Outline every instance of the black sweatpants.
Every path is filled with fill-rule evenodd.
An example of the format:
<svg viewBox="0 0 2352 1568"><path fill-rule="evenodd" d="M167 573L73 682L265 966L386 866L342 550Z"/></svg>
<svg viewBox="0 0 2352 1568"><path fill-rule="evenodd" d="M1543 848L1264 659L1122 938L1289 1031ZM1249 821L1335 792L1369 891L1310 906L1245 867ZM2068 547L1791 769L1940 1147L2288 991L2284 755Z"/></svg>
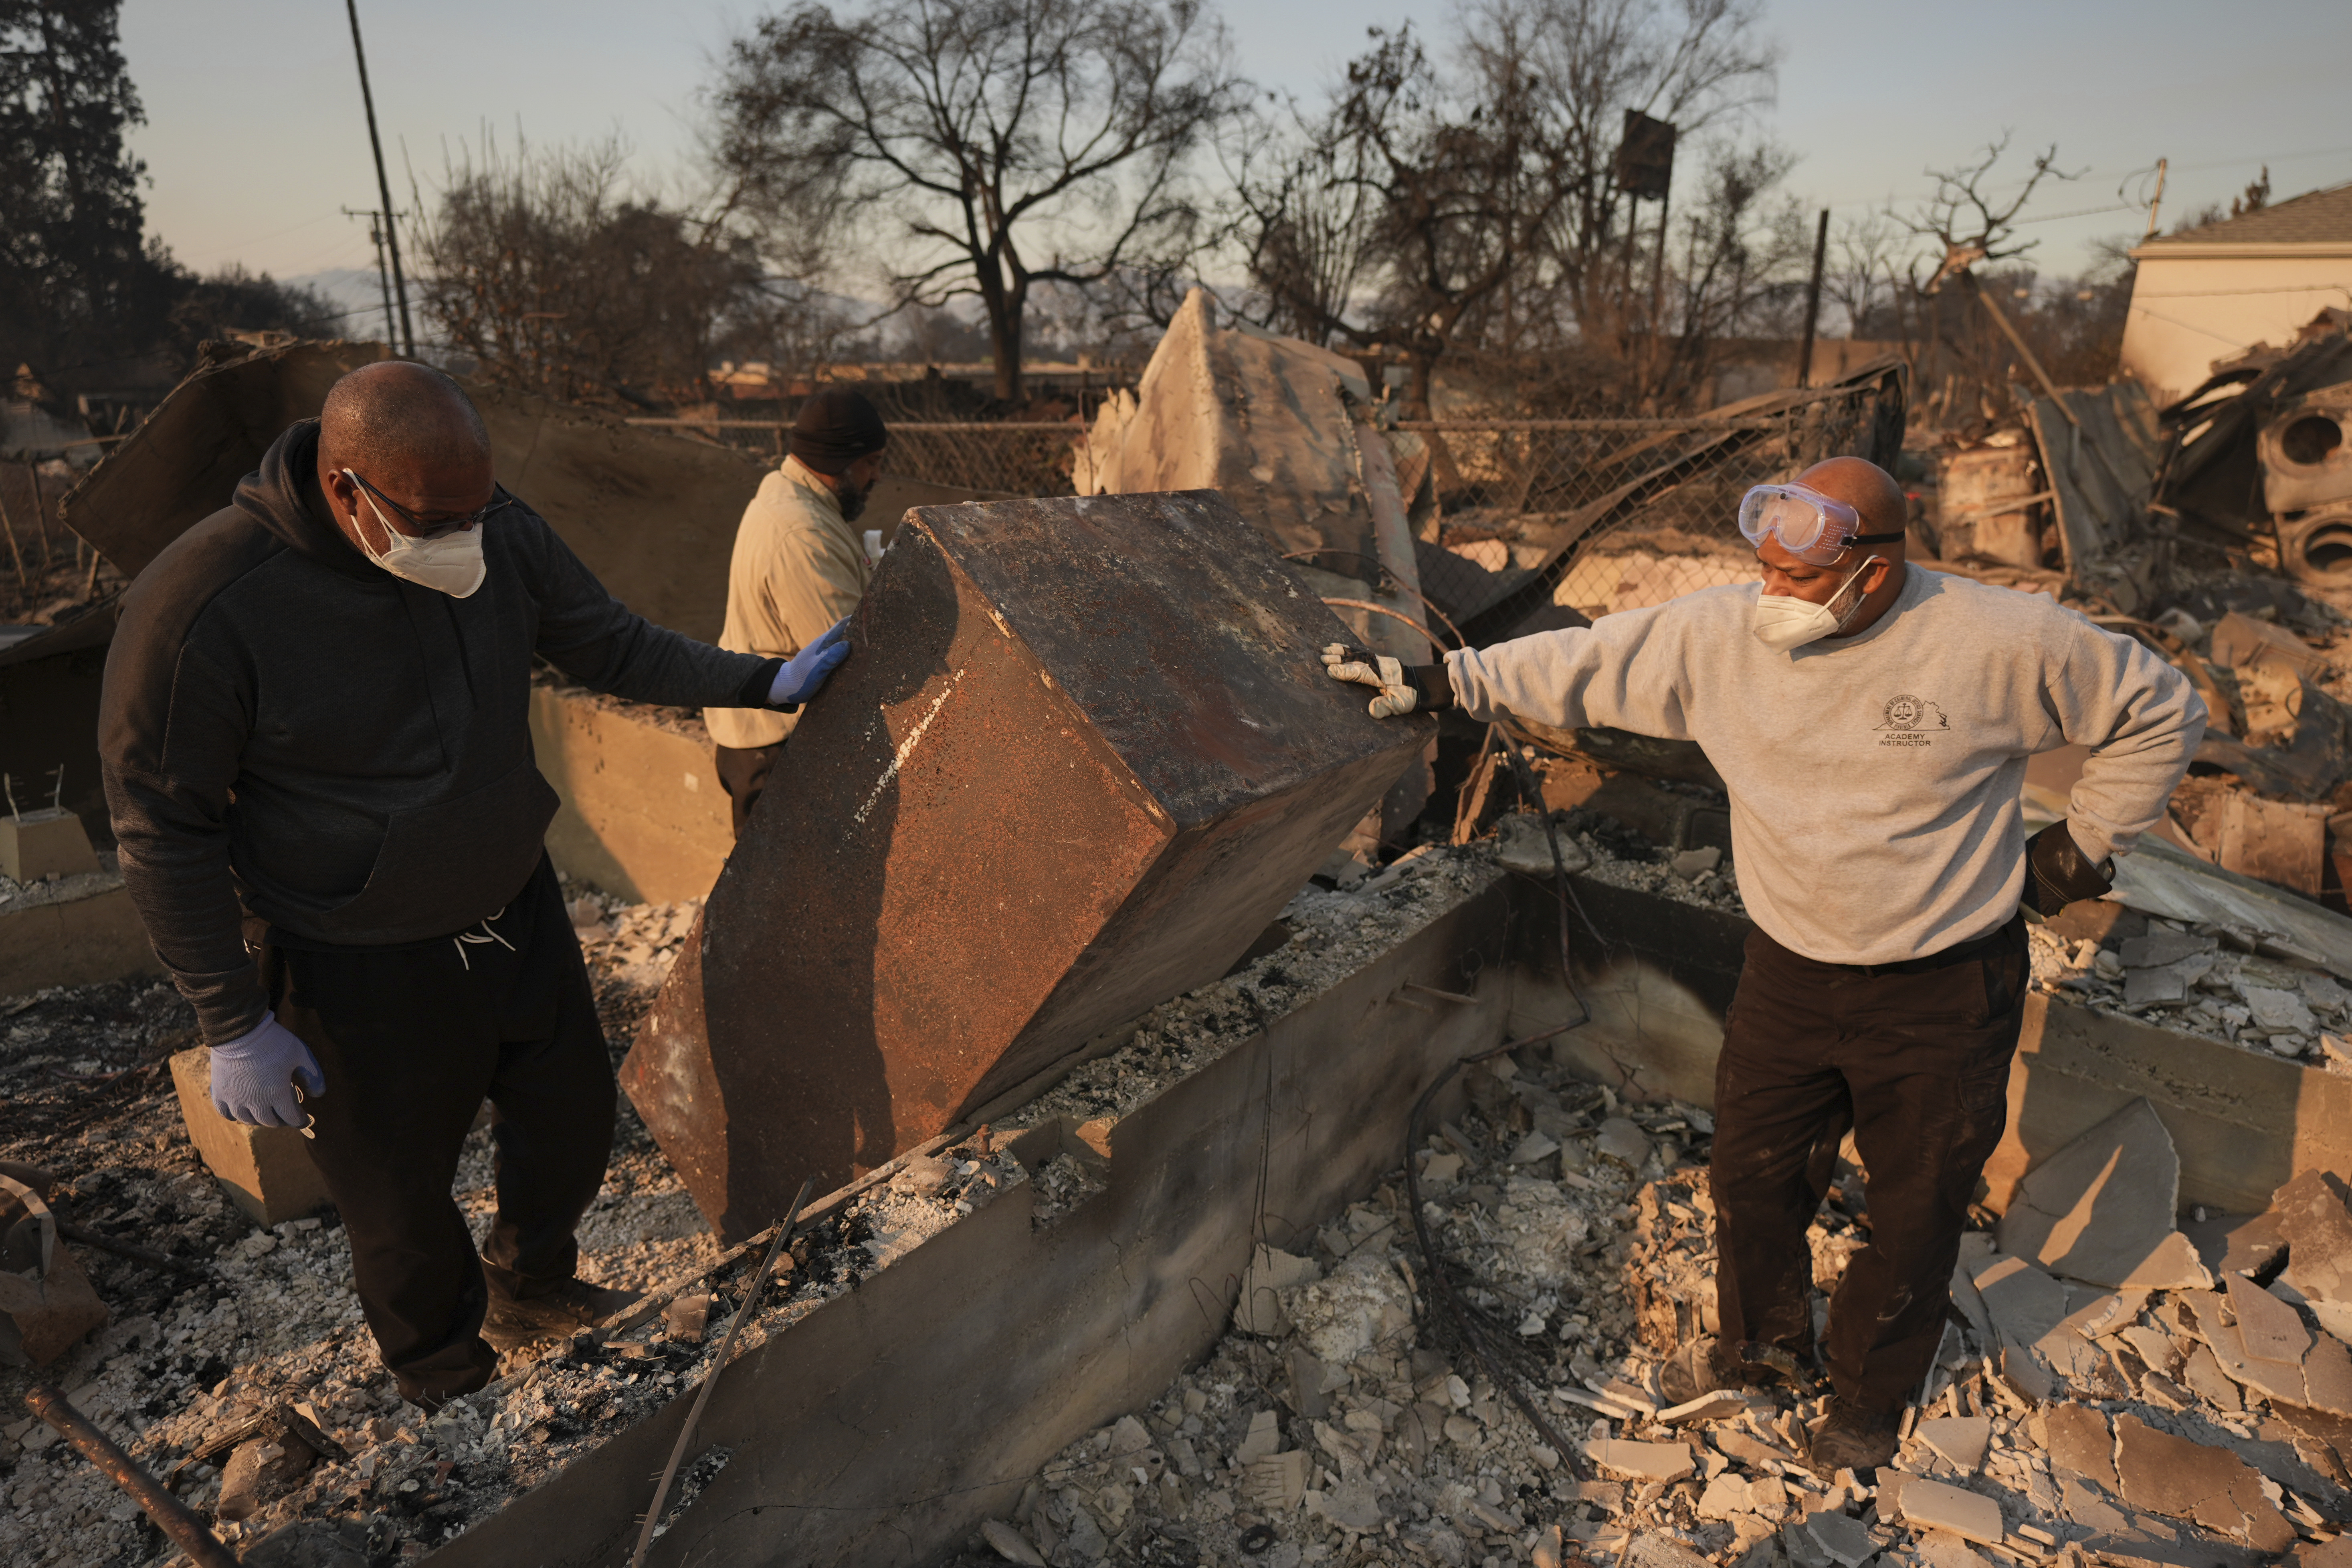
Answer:
<svg viewBox="0 0 2352 1568"><path fill-rule="evenodd" d="M1806 1238L1846 1130L1852 1129L1865 1174L1870 1244L1852 1257L1831 1300L1826 1358L1835 1392L1874 1412L1899 1412L1923 1380L1940 1342L1958 1242L1982 1168L2005 1130L2009 1070L2019 1038L2028 973L2021 916L1988 936L1906 964L1865 967L1822 963L1790 952L1759 931L1750 935L1718 1066L1711 1184L1717 1212L1717 1300L1723 1339L1778 1344L1805 1358L1812 1350L1811 1255Z"/></svg>
<svg viewBox="0 0 2352 1568"><path fill-rule="evenodd" d="M278 1017L319 1057L326 1090L307 1103L316 1121L311 1152L346 1226L359 1298L383 1359L405 1397L429 1407L485 1384L495 1373L496 1355L478 1335L491 1289L513 1299L542 1292L572 1276L578 1256L573 1228L602 1185L617 1109L614 1082L581 952L546 858L507 910L467 933L403 950L266 946L262 972ZM480 1257L451 1191L461 1146L485 1098L493 1106L498 1213Z"/></svg>
<svg viewBox="0 0 2352 1568"><path fill-rule="evenodd" d="M753 748L737 748L715 745L715 773L730 799L734 836L739 839L745 824L786 742Z"/></svg>

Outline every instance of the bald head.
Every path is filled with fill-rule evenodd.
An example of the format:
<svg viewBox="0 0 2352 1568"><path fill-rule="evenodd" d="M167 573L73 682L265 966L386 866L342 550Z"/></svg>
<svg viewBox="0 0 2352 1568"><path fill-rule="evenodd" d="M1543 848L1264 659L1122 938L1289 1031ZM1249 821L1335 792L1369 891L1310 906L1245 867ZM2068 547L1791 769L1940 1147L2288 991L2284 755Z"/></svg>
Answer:
<svg viewBox="0 0 2352 1568"><path fill-rule="evenodd" d="M362 367L341 377L330 390L321 414L317 461L317 478L334 521L346 537L373 555L385 550L387 528L415 537L442 523L473 514L490 503L496 488L490 440L479 414L455 381L430 366L392 360ZM352 475L370 488L363 492Z"/></svg>
<svg viewBox="0 0 2352 1568"><path fill-rule="evenodd" d="M457 456L487 460L489 451L488 436L480 416L457 383L443 373L415 362L383 361L345 374L330 390L321 413L320 456L337 468L349 467L375 480L378 469L412 467Z"/></svg>
<svg viewBox="0 0 2352 1568"><path fill-rule="evenodd" d="M1870 547L1874 552L1894 558L1903 554L1902 540L1908 520L1907 500L1899 483L1884 469L1862 458L1839 456L1813 465L1798 477L1799 483L1854 508L1861 517L1863 534L1896 534L1895 543Z"/></svg>

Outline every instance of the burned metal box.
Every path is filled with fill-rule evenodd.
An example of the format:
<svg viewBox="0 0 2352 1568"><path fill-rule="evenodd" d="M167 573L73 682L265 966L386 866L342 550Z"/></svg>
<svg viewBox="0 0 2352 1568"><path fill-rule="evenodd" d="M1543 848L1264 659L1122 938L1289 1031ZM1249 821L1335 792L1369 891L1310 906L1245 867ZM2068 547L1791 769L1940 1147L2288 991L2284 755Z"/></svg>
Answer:
<svg viewBox="0 0 2352 1568"><path fill-rule="evenodd" d="M730 1239L765 1226L812 1174L821 1192L892 1157L1065 1060L1098 1033L1226 970L1431 737L1432 721L1370 720L1362 689L1328 681L1317 651L1343 629L1217 493L1196 491L975 504L910 510L852 625L853 655L800 722L622 1070L625 1088L709 1218Z"/></svg>

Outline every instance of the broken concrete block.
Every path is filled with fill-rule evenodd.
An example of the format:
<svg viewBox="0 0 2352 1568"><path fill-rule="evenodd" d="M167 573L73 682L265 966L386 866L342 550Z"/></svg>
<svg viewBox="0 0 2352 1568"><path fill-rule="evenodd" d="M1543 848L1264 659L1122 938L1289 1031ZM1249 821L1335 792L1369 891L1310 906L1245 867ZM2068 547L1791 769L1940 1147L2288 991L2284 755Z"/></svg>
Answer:
<svg viewBox="0 0 2352 1568"><path fill-rule="evenodd" d="M1235 1448L1233 1458L1234 1468L1243 1468L1261 1458L1273 1455L1279 1449L1281 1441L1277 1417L1272 1410L1261 1410L1254 1414L1242 1442Z"/></svg>
<svg viewBox="0 0 2352 1568"><path fill-rule="evenodd" d="M1943 1530L1969 1540L1998 1547L2003 1541L2003 1523L2000 1505L1994 1500L1954 1486L1914 1478L1902 1488L1900 1505L1905 1521L1919 1530Z"/></svg>
<svg viewBox="0 0 2352 1568"><path fill-rule="evenodd" d="M0 1174L0 1364L42 1366L57 1359L79 1340L109 1323L110 1313L91 1286L69 1247L57 1237L55 1218L34 1186Z"/></svg>
<svg viewBox="0 0 2352 1568"><path fill-rule="evenodd" d="M2226 1291L2247 1355L2254 1360L2300 1363L2314 1342L2310 1331L2292 1307L2244 1278L2233 1274L2225 1280Z"/></svg>
<svg viewBox="0 0 2352 1568"><path fill-rule="evenodd" d="M1986 1559L1955 1537L1941 1533L1931 1533L1922 1537L1916 1544L1917 1556L1927 1568L1991 1568Z"/></svg>
<svg viewBox="0 0 2352 1568"><path fill-rule="evenodd" d="M1696 1507L1700 1519L1727 1521L1750 1512L1749 1484L1746 1479L1727 1470L1712 1479L1702 1493Z"/></svg>
<svg viewBox="0 0 2352 1568"><path fill-rule="evenodd" d="M2217 1279L2231 1273L2267 1274L2273 1272L2287 1248L2280 1226L2275 1195L2272 1211L2260 1215L2209 1214L2204 1220L2184 1219L2179 1226L2198 1248L2200 1260Z"/></svg>
<svg viewBox="0 0 2352 1568"><path fill-rule="evenodd" d="M2045 1403L2057 1393L2058 1384L2049 1370L2039 1362L2032 1350L2013 1345L2000 1346L1994 1372L2011 1391L2029 1404Z"/></svg>
<svg viewBox="0 0 2352 1568"><path fill-rule="evenodd" d="M2075 1279L2107 1286L2209 1289L2212 1283L2192 1244L2174 1226L2180 1164L2170 1134L2144 1097L2135 1100L2033 1167L2024 1177L1997 1231L2000 1250Z"/></svg>
<svg viewBox="0 0 2352 1568"><path fill-rule="evenodd" d="M1685 1444L1602 1438L1586 1443L1585 1453L1598 1467L1626 1479L1671 1482L1693 1474L1696 1465L1691 1449Z"/></svg>
<svg viewBox="0 0 2352 1568"><path fill-rule="evenodd" d="M2326 857L2327 820L2334 807L2270 800L2234 789L2222 799L2217 861L2221 868L2315 899L2319 896Z"/></svg>
<svg viewBox="0 0 2352 1568"><path fill-rule="evenodd" d="M2134 1009L2158 1005L2180 1003L2187 996L2189 984L2187 976L2175 967L2129 969L2125 977L2125 1006Z"/></svg>
<svg viewBox="0 0 2352 1568"><path fill-rule="evenodd" d="M1982 1463L1991 1436L1990 1417L1982 1415L1972 1416L1936 1417L1918 1421L1914 1433L1918 1438L1963 1473L1974 1472Z"/></svg>
<svg viewBox="0 0 2352 1568"><path fill-rule="evenodd" d="M2244 1540L2263 1552L2281 1552L2296 1542L2295 1531L2264 1494L2262 1476L2235 1454L2153 1429L2128 1412L2116 1417L2117 1470L2123 1498L2135 1506L2172 1517L2189 1519L2210 1530Z"/></svg>
<svg viewBox="0 0 2352 1568"><path fill-rule="evenodd" d="M1317 1513L1344 1529L1363 1532L1374 1531L1381 1528L1385 1517L1368 1481L1358 1480L1353 1482L1342 1481L1323 1492Z"/></svg>
<svg viewBox="0 0 2352 1568"><path fill-rule="evenodd" d="M825 1190L892 1158L1066 1061L1090 1040L1161 1000L1223 975L1434 734L1430 722L1370 719L1358 689L1329 681L1316 650L1345 633L1252 527L1213 493L1191 492L993 502L909 511L851 625L851 657L806 710L623 1068L623 1084L704 1213L729 1241L743 1239L781 1213L806 1176Z"/></svg>
<svg viewBox="0 0 2352 1568"><path fill-rule="evenodd" d="M67 808L49 807L18 814L0 815L0 874L20 883L98 872L101 868L78 815Z"/></svg>
<svg viewBox="0 0 2352 1568"><path fill-rule="evenodd" d="M1973 1282L1998 1338L2006 1344L2029 1348L2053 1332L2067 1316L2067 1298L2064 1285L2021 1257L1998 1256L1975 1276Z"/></svg>
<svg viewBox="0 0 2352 1568"><path fill-rule="evenodd" d="M2184 1360L2180 1382L2201 1400L2223 1412L2233 1413L2242 1409L2242 1400L2238 1384L2225 1374L2210 1346L2199 1344Z"/></svg>
<svg viewBox="0 0 2352 1568"><path fill-rule="evenodd" d="M309 1215L331 1201L324 1181L310 1156L309 1142L297 1129L251 1126L229 1121L215 1110L209 1096L209 1050L200 1046L175 1053L171 1059L172 1072L184 1122L199 1156L238 1208L265 1227Z"/></svg>
<svg viewBox="0 0 2352 1568"><path fill-rule="evenodd" d="M2036 1415L2035 1441L2043 1448L2053 1467L2077 1474L2111 1489L2117 1484L2113 1459L2113 1435L2105 1413L2094 1407L2069 1402L2052 1405Z"/></svg>

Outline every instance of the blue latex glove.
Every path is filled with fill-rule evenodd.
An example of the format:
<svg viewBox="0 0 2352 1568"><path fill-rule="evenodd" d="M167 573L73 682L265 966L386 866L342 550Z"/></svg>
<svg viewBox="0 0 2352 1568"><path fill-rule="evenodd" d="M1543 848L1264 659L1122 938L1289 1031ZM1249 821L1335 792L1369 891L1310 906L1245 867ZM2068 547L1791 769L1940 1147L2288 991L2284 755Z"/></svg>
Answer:
<svg viewBox="0 0 2352 1568"><path fill-rule="evenodd" d="M851 650L845 640L846 616L787 660L773 680L768 700L772 708L805 703L815 695L832 671L846 659Z"/></svg>
<svg viewBox="0 0 2352 1568"><path fill-rule="evenodd" d="M305 1042L276 1020L273 1013L266 1012L259 1026L234 1041L210 1047L210 1095L215 1110L226 1119L249 1125L306 1128L310 1119L301 1108L291 1081L299 1074L309 1095L323 1093L323 1073Z"/></svg>

